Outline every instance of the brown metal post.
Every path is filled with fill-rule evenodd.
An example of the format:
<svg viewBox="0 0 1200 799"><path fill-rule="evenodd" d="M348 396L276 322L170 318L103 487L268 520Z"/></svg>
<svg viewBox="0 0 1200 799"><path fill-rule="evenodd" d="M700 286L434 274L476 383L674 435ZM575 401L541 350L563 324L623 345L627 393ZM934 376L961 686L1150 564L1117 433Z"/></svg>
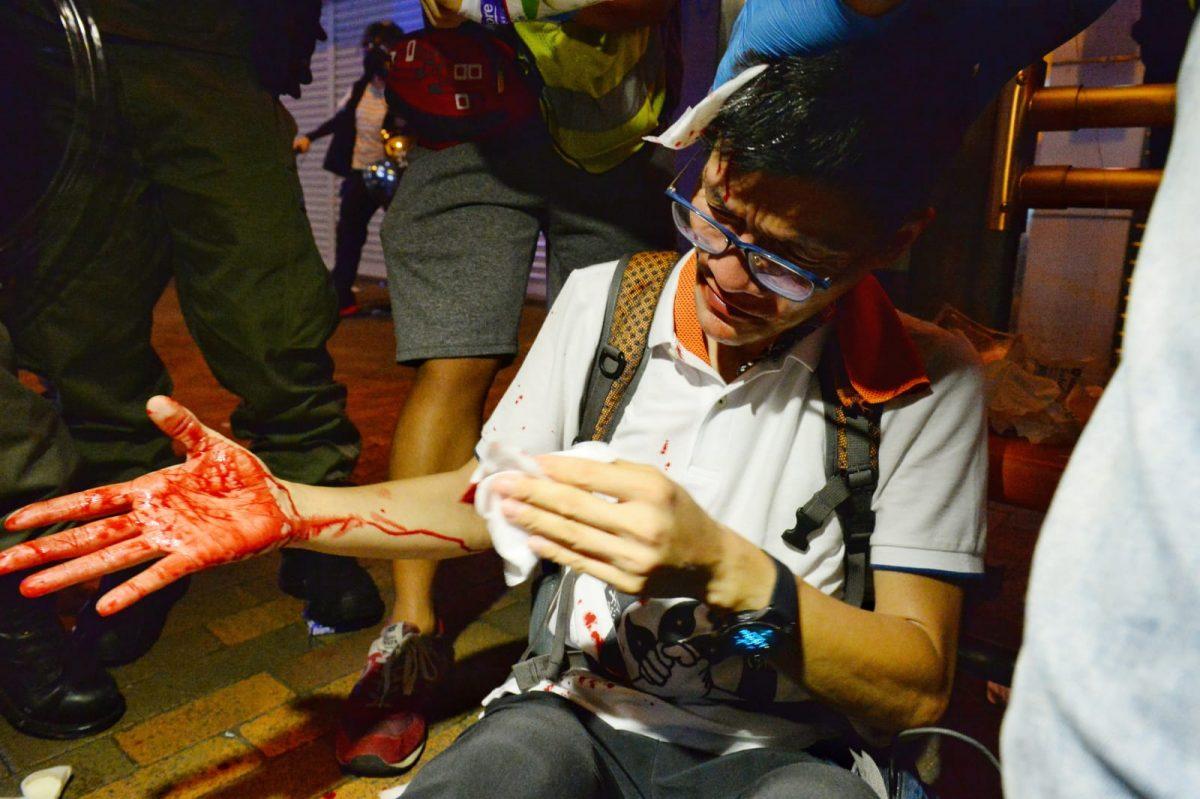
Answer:
<svg viewBox="0 0 1200 799"><path fill-rule="evenodd" d="M987 228L992 231L1018 234L1024 228L1024 217L1015 203L1017 178L1025 166L1032 162L1036 141L1036 132L1025 123L1030 96L1045 84L1046 62L1039 62L1022 70L1004 89L998 102L997 116L996 144L993 156L991 186L986 210Z"/></svg>
<svg viewBox="0 0 1200 799"><path fill-rule="evenodd" d="M1129 127L1165 127L1173 124L1175 113L1176 89L1175 84L1145 84L1115 87L1092 87L1070 86L1040 88L1029 96L1026 121L1033 129L1042 131Z"/></svg>
<svg viewBox="0 0 1200 799"><path fill-rule="evenodd" d="M1093 169L1064 166L1034 166L1022 173L1018 181L1018 201L1022 206L1030 208L1064 208L1069 207L1135 209L1146 209L1150 207L1162 177L1162 170L1146 169Z"/></svg>

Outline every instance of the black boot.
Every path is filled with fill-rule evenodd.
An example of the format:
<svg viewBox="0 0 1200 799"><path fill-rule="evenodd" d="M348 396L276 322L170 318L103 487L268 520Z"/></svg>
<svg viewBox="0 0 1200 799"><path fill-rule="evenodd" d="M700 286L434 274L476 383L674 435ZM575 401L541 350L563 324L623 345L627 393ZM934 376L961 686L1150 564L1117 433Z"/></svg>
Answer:
<svg viewBox="0 0 1200 799"><path fill-rule="evenodd" d="M354 558L329 555L298 549L283 549L278 586L287 594L307 601L304 613L306 618L322 626L331 628L338 632L347 632L374 626L382 620L385 608L377 588L368 572Z"/></svg>
<svg viewBox="0 0 1200 799"><path fill-rule="evenodd" d="M72 636L79 648L95 652L101 664L107 667L121 666L133 662L147 653L160 636L170 610L185 594L190 583L190 577L184 577L148 595L122 611L107 617L100 617L95 610L95 602L110 590L141 571L148 566L140 566L103 577L98 590L79 613Z"/></svg>
<svg viewBox="0 0 1200 799"><path fill-rule="evenodd" d="M93 653L76 649L57 618L52 596L33 600L20 596L17 587L23 574L0 576L0 713L18 731L41 738L72 739L94 734L115 724L125 712L125 702L111 676L100 667Z"/></svg>

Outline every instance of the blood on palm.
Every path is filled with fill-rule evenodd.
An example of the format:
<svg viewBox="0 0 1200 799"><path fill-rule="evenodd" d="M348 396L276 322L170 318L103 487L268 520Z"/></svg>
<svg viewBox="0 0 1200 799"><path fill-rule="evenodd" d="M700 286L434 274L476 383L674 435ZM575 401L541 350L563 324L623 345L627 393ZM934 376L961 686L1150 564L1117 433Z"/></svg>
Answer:
<svg viewBox="0 0 1200 799"><path fill-rule="evenodd" d="M150 485L135 487L134 509L150 541L162 552L184 552L200 563L208 565L232 559L239 559L268 550L284 542L293 526L290 520L296 517L295 505L287 489L272 477L256 459L223 447L213 447L179 467L149 478ZM203 529L205 536L187 535Z"/></svg>
<svg viewBox="0 0 1200 799"><path fill-rule="evenodd" d="M224 534L209 539L204 552L194 552L202 563L215 563L222 559L238 559L262 552L288 539L302 541L326 535L337 538L358 527L369 527L391 536L425 535L456 544L466 552L472 552L463 539L420 529L409 529L380 513L374 513L368 518L358 515L310 518L294 528L289 520L298 516L294 501L286 487L273 478L257 460L236 451L231 454L223 448L217 448L198 460L204 469L189 469L185 463L177 488L168 478L155 494L159 504L171 507L185 526L202 527L207 525ZM157 548L166 551L179 549L176 541L168 536ZM286 500L287 508L272 491L272 487ZM257 535L244 535L248 528L256 528Z"/></svg>
<svg viewBox="0 0 1200 799"><path fill-rule="evenodd" d="M56 521L93 519L113 514L118 515L9 550L22 552L26 567L64 558L94 558L104 552L113 557L114 567L133 565L149 557L163 556L153 589L198 569L242 559L271 550L290 541L310 539L328 531L336 538L357 527L370 527L390 536L424 535L456 544L465 552L473 552L462 539L421 529L407 529L380 512L368 518L356 515L302 520L291 494L254 455L217 436L208 435L193 418L173 424L167 432L187 447L187 461L118 486L104 487L59 500L53 500L13 514L4 525L14 530ZM40 574L26 580L37 595L61 587L67 574L60 572L49 585L38 587ZM128 546L119 557L111 547L139 539L146 547L131 558ZM149 591L131 582L122 586L140 598ZM86 539L74 537L86 529Z"/></svg>

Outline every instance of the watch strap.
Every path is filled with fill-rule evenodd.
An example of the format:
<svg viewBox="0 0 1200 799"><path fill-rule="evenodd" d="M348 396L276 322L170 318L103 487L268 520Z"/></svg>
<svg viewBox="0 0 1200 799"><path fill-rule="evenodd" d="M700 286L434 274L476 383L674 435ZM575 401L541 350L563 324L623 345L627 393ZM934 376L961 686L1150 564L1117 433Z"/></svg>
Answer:
<svg viewBox="0 0 1200 799"><path fill-rule="evenodd" d="M773 556L768 555L774 563L776 570L776 578L770 602L768 607L786 620L786 625L795 630L799 624L799 599L796 578L793 572L778 559Z"/></svg>

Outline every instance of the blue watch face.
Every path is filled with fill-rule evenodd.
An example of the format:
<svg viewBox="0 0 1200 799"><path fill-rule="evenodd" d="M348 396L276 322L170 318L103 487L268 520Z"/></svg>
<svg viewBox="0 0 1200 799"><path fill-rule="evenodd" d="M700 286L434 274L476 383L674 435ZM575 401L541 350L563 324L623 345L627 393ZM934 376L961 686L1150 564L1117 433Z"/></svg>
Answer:
<svg viewBox="0 0 1200 799"><path fill-rule="evenodd" d="M766 653L776 647L779 641L779 630L773 626L752 623L741 626L731 631L728 640L733 650L741 654L749 655Z"/></svg>

